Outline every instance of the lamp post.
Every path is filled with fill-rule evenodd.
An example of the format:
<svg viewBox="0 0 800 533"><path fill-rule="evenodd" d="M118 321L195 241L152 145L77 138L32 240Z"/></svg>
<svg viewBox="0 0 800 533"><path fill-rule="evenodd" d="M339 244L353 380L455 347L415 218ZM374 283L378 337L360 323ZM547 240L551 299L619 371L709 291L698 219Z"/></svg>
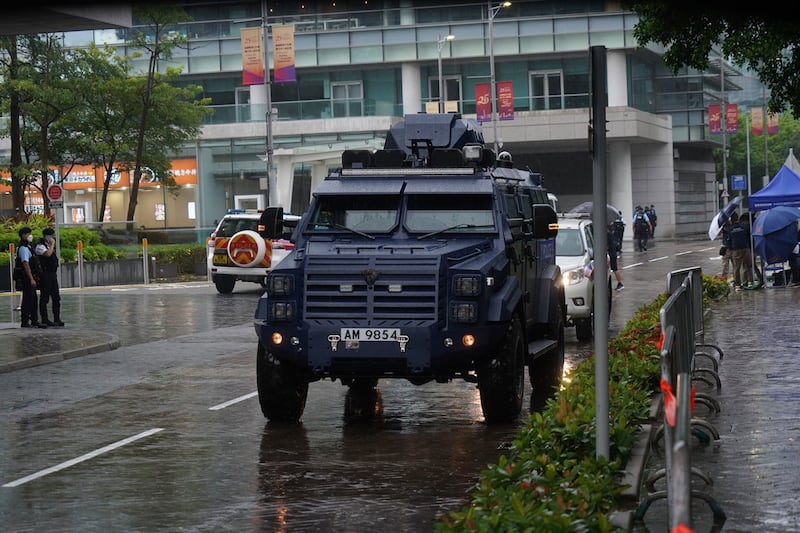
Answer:
<svg viewBox="0 0 800 533"><path fill-rule="evenodd" d="M437 42L438 73L438 82L439 96L438 109L439 113L443 113L444 111L443 79L442 70L442 49L443 45L446 41L450 41L456 38L452 35L448 35L443 37L439 34Z"/></svg>
<svg viewBox="0 0 800 533"><path fill-rule="evenodd" d="M267 206L273 205L273 200L278 198L274 187L277 178L273 175L273 156L274 150L273 146L272 115L271 83L269 62L268 39L268 24L267 17L268 11L267 0L262 0L261 4L262 20L262 38L264 69L265 100L266 108L265 114L266 130L266 200Z"/></svg>
<svg viewBox="0 0 800 533"><path fill-rule="evenodd" d="M494 150L496 155L498 151L497 128L496 105L495 65L494 64L493 39L493 21L500 9L511 6L511 1L505 1L493 6L491 0L488 1L488 21L490 64L490 95L491 117L493 128Z"/></svg>

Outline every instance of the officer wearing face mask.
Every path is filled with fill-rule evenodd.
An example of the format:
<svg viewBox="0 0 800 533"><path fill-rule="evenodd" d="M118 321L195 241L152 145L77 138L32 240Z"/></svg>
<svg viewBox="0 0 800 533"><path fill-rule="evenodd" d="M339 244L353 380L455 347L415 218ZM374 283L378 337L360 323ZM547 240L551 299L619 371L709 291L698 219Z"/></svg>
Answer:
<svg viewBox="0 0 800 533"><path fill-rule="evenodd" d="M37 284L31 265L31 258L33 255L32 245L33 237L31 228L27 227L22 227L19 231L20 241L17 253L17 262L22 266L21 287L22 296L21 323L21 327L33 327L46 328L47 326L39 322L37 314L38 305L36 292Z"/></svg>
<svg viewBox="0 0 800 533"><path fill-rule="evenodd" d="M44 228L43 233L43 238L39 240L34 252L40 257L42 272L39 284L40 293L39 304L39 311L41 318L41 323L47 326L65 326L60 316L61 300L57 272L59 265L59 259L55 250L55 231L51 228ZM53 321L49 320L47 306L50 299L52 300Z"/></svg>

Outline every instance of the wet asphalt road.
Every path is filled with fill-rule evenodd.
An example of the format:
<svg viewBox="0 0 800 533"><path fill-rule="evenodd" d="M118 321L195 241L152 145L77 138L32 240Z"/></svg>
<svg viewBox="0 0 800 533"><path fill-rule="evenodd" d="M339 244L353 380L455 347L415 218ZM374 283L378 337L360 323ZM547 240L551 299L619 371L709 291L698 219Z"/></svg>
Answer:
<svg viewBox="0 0 800 533"><path fill-rule="evenodd" d="M369 423L345 423L342 418L346 387L327 381L310 384L306 412L300 425L287 427L267 424L257 404L254 369L256 339L251 320L260 290L253 284L239 284L233 295L219 295L209 283L63 291L63 316L68 325L117 334L122 346L116 350L0 375L0 524L8 531L365 531L381 527L393 531L432 531L436 515L460 508L479 472L498 457L524 423L488 427L483 423L476 386L462 382L416 386L404 381L381 380L384 416ZM621 261L626 290L614 295L611 323L612 336L642 303L647 303L664 290L668 271L699 265L716 273L716 247L707 242L655 244L646 255L626 251ZM591 343L576 344L573 330L568 330L568 362L574 363L592 349ZM12 320L10 296L0 299L0 322Z"/></svg>

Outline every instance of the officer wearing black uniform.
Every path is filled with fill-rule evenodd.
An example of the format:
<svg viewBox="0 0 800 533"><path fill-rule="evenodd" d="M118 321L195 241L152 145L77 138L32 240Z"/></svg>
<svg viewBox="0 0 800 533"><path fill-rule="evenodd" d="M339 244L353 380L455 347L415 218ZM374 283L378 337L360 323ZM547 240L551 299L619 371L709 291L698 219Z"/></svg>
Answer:
<svg viewBox="0 0 800 533"><path fill-rule="evenodd" d="M34 252L39 255L43 270L39 287L40 291L39 308L41 323L50 326L65 326L60 316L61 304L61 299L57 273L59 265L59 259L56 253L54 232L53 228L45 228L43 232L43 238L39 240ZM48 320L47 304L52 298L53 321Z"/></svg>

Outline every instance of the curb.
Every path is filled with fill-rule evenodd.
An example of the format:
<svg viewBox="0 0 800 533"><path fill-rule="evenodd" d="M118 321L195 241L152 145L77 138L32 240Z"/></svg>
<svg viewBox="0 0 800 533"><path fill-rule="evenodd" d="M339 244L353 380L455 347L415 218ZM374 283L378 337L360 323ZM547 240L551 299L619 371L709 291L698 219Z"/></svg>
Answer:
<svg viewBox="0 0 800 533"><path fill-rule="evenodd" d="M0 364L0 373L5 373L46 364L63 361L69 359L86 355L114 350L120 346L120 341L116 336L110 335L111 339L105 342L64 351L38 355L19 359L12 362Z"/></svg>
<svg viewBox="0 0 800 533"><path fill-rule="evenodd" d="M642 495L642 481L651 450L651 439L661 424L660 418L663 398L661 394L657 394L651 404L649 417L650 423L643 424L625 467L622 478L620 483L626 487L620 494L620 503L626 508L615 511L611 516L612 524L629 532L633 530L635 513Z"/></svg>

